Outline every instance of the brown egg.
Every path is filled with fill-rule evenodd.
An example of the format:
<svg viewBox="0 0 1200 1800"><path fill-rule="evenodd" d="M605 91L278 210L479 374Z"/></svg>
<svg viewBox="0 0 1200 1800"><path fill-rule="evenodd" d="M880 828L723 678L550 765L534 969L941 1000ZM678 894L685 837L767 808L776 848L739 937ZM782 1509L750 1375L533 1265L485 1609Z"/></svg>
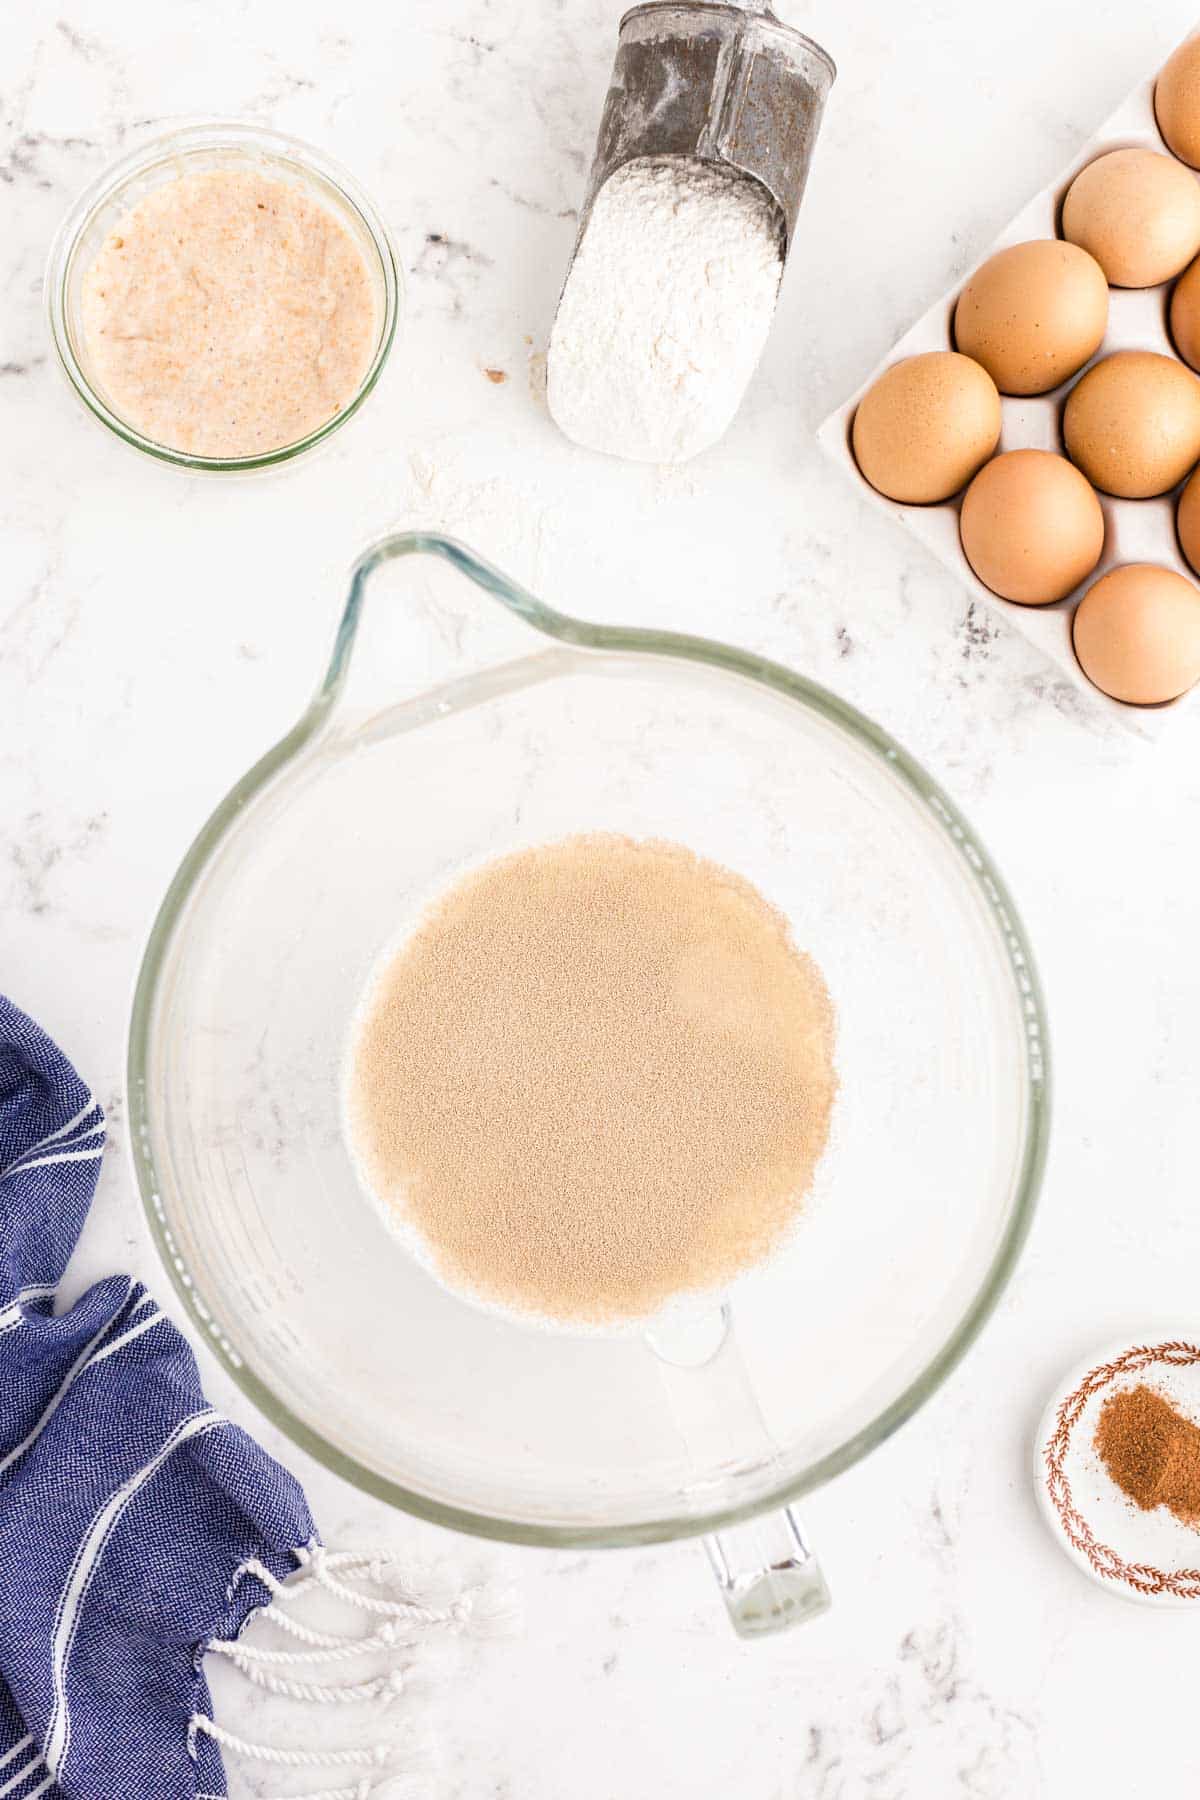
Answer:
<svg viewBox="0 0 1200 1800"><path fill-rule="evenodd" d="M1125 148L1106 153L1083 169L1069 188L1062 207L1062 235L1089 252L1100 265L1111 285L1136 288L1155 285L1175 277L1200 251L1200 184L1186 168L1169 156L1144 148Z"/></svg>
<svg viewBox="0 0 1200 1800"><path fill-rule="evenodd" d="M1180 546L1187 561L1196 572L1200 574L1200 472L1190 477L1179 497L1176 520Z"/></svg>
<svg viewBox="0 0 1200 1800"><path fill-rule="evenodd" d="M1159 76L1154 90L1154 106L1159 129L1169 149L1191 166L1200 168L1200 38L1193 38L1184 43L1172 54Z"/></svg>
<svg viewBox="0 0 1200 1800"><path fill-rule="evenodd" d="M1001 409L997 388L988 373L968 357L954 352L930 352L905 359L886 370L858 404L852 428L853 453L866 480L881 493L898 502L926 504L944 501L959 491L994 450L1000 433Z"/></svg>
<svg viewBox="0 0 1200 1800"><path fill-rule="evenodd" d="M1200 680L1200 591L1182 575L1156 564L1136 563L1119 567L1102 576L1087 592L1074 614L1073 639L1076 656L1089 680L1111 697L1133 704L1159 704L1178 697Z"/></svg>
<svg viewBox="0 0 1200 1800"><path fill-rule="evenodd" d="M1003 598L1028 605L1040 605L1063 599L1094 570L1104 547L1104 517L1097 495L1078 469L1057 453L1025 448L1001 455L988 462L975 477L964 496L960 517L961 544L970 566L984 584Z"/></svg>
<svg viewBox="0 0 1200 1800"><path fill-rule="evenodd" d="M1179 278L1172 293L1169 316L1171 333L1175 347L1181 357L1194 369L1200 369L1200 257Z"/></svg>
<svg viewBox="0 0 1200 1800"><path fill-rule="evenodd" d="M1104 358L1085 373L1068 396L1062 427L1068 453L1095 487L1123 498L1147 498L1173 489L1200 457L1200 379L1172 357L1144 351L1121 351Z"/></svg>
<svg viewBox="0 0 1200 1800"><path fill-rule="evenodd" d="M1093 257L1075 244L1045 238L1001 249L978 269L957 300L954 317L955 346L985 367L1002 393L1025 396L1049 391L1074 375L1100 347L1107 326L1109 293L1106 276Z"/></svg>

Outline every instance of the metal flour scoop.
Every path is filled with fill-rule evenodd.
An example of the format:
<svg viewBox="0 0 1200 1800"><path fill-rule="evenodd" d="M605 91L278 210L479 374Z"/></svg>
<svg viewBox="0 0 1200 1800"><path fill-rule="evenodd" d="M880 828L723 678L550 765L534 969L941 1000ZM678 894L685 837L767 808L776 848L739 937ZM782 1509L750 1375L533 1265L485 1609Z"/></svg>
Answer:
<svg viewBox="0 0 1200 1800"><path fill-rule="evenodd" d="M689 0L655 0L624 15L576 241L560 295L547 355L547 409L566 437L585 449L657 465L684 463L719 440L735 416L766 342L834 67L818 45L774 17L767 7Z"/></svg>
<svg viewBox="0 0 1200 1800"><path fill-rule="evenodd" d="M582 239L596 195L617 169L635 160L674 157L699 159L754 178L772 195L780 215L783 258L789 249L826 100L836 74L832 60L814 41L778 20L765 3L741 5L659 0L633 8L621 21L612 78L601 121L577 242Z"/></svg>

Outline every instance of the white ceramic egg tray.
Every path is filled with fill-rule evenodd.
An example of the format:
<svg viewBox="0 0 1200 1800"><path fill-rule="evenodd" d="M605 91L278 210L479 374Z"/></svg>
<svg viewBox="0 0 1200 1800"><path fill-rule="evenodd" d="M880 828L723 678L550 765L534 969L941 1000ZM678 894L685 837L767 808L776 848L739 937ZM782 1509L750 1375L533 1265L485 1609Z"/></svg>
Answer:
<svg viewBox="0 0 1200 1800"><path fill-rule="evenodd" d="M1107 569L1133 561L1157 562L1195 579L1179 550L1175 526L1176 493L1149 500L1123 500L1100 494L1105 520L1104 552L1097 568L1066 601L1042 607L1026 607L999 598L978 580L962 554L958 528L960 497L939 506L897 505L870 487L858 470L849 444L852 420L861 397L887 367L910 354L953 348L952 320L956 300L973 273L971 269L906 332L853 395L820 426L818 438L827 453L878 507L900 520L971 592L1043 651L1071 683L1126 728L1146 738L1157 737L1192 694L1158 707L1134 707L1108 699L1087 680L1074 657L1070 622L1079 597ZM1127 97L1059 178L1042 190L995 240L980 263L1000 249L1030 239L1056 236L1062 199L1078 171L1109 149L1138 146L1166 152L1154 118L1153 94L1157 70ZM1109 330L1093 362L1119 349L1142 349L1175 355L1166 325L1171 283L1144 290L1110 289ZM1002 397L1001 452L1027 447L1062 451L1061 421L1064 402L1078 375L1048 394L1032 397Z"/></svg>

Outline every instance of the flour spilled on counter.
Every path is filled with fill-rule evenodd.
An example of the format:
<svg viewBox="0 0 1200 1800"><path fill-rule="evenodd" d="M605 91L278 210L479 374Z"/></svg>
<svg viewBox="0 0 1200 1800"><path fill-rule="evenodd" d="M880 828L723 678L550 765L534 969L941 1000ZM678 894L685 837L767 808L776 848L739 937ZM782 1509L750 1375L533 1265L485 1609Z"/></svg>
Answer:
<svg viewBox="0 0 1200 1800"><path fill-rule="evenodd" d="M636 460L673 463L686 460L716 442L731 423L763 350L773 318L782 270L782 245L774 201L750 178L688 159L628 163L609 178L597 195L559 302L548 354L547 396L550 413L566 435L586 448Z"/></svg>
<svg viewBox="0 0 1200 1800"><path fill-rule="evenodd" d="M793 943L786 922L748 881L676 844L595 833L512 854L476 869L438 899L369 987L350 1045L346 1108L349 1137L365 1185L440 1279L459 1293L535 1321L607 1326L650 1316L673 1298L723 1286L775 1250L798 1215L827 1141L835 1091L833 1010L819 969Z"/></svg>

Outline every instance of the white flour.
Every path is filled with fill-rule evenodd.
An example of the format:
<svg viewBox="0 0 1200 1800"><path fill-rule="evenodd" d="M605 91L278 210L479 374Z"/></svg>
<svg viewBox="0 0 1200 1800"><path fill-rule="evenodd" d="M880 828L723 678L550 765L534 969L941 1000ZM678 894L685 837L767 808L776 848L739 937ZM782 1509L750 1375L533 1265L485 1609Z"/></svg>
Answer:
<svg viewBox="0 0 1200 1800"><path fill-rule="evenodd" d="M585 447L636 460L681 463L717 441L731 423L761 354L772 320L783 265L774 202L755 181L699 162L682 160L625 164L607 181L598 194L561 297L549 346L547 399L552 416L566 435Z"/></svg>

